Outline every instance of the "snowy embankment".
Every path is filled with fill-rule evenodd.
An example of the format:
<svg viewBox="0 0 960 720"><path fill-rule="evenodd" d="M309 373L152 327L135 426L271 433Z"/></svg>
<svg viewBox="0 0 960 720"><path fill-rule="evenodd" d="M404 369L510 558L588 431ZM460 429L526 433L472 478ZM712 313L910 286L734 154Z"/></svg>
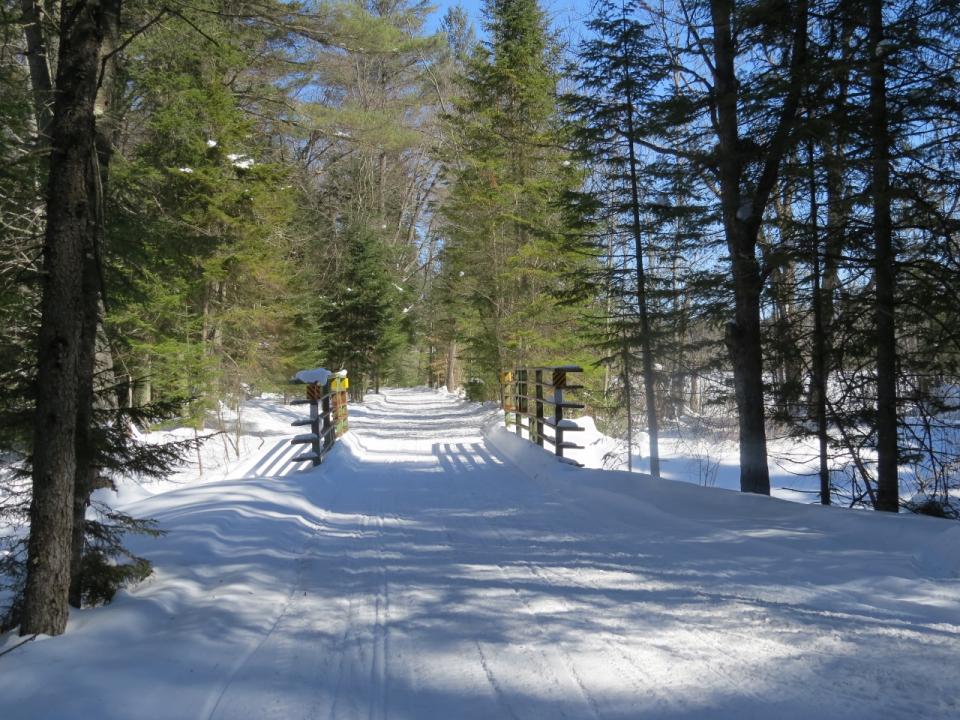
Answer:
<svg viewBox="0 0 960 720"><path fill-rule="evenodd" d="M261 402L247 412L256 426L243 459L204 479L125 496L126 511L159 519L167 537L135 540L136 550L155 561L156 575L104 608L74 612L65 637L40 638L0 658L0 718L18 718L392 718L396 720L626 718L950 718L960 714L960 525L918 516L889 516L804 505L616 472L573 468L497 426L498 412L431 391L396 389L351 409L351 432L320 468L289 464L292 408Z"/></svg>
<svg viewBox="0 0 960 720"><path fill-rule="evenodd" d="M708 428L668 426L662 428L659 443L662 476L666 479L712 487L739 490L739 445L732 431L724 432ZM804 503L816 502L819 496L818 449L814 438L768 440L769 471L772 495L777 498ZM566 454L589 468L627 470L626 443L599 433L592 417L581 417L574 422L584 431L568 434L569 439L583 446L583 450L570 450ZM634 472L645 472L648 468L648 438L645 432L637 432L633 442L632 467ZM847 464L834 457L831 462L834 473Z"/></svg>

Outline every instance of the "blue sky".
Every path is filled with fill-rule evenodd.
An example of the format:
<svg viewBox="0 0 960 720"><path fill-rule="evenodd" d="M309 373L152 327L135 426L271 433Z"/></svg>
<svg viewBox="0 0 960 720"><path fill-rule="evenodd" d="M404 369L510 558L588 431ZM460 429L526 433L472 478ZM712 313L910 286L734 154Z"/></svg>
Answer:
<svg viewBox="0 0 960 720"><path fill-rule="evenodd" d="M592 0L541 0L541 4L550 18L552 27L559 30L564 37L571 33L575 35L589 13ZM480 24L480 16L483 0L438 0L434 0L434 5L438 8L428 23L428 29L435 29L448 7L458 4L462 5L473 20L478 37L482 35Z"/></svg>

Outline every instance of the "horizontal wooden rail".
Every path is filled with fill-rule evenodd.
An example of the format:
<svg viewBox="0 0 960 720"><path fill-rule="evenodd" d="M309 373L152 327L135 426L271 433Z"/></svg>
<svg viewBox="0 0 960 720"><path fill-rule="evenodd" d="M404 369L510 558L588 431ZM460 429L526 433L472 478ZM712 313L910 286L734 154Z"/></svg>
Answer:
<svg viewBox="0 0 960 720"><path fill-rule="evenodd" d="M556 455L573 464L582 465L564 457L564 449L583 449L580 445L564 440L564 434L568 432L579 432L584 430L563 415L564 409L584 409L584 404L566 400L563 393L582 389L583 385L571 385L567 383L567 374L583 372L581 367L571 366L558 366L519 368L512 371L500 373L501 406L504 411L504 422L506 427L514 426L518 436L523 436L523 431L527 432L529 440L542 447L545 443L553 446ZM553 407L553 418L544 416L544 406ZM553 436L544 433L545 427L553 431Z"/></svg>

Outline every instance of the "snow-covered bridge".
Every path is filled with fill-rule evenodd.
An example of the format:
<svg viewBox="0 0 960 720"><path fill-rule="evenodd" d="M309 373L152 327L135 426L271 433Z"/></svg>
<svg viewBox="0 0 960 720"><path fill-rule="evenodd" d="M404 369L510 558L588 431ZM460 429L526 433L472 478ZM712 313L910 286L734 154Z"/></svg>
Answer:
<svg viewBox="0 0 960 720"><path fill-rule="evenodd" d="M496 426L496 411L427 390L394 390L351 409L351 432L317 469L288 464L290 408L261 402L247 418L258 448L223 479L187 482L141 498L127 497L126 510L158 519L169 535L135 546L155 562L156 575L106 608L74 612L66 636L32 642L0 658L0 718L136 718L480 720L680 718L946 718L960 716L960 581L954 575L957 555L937 554L960 534L957 525L925 518L886 516L803 505L630 475L572 468Z"/></svg>

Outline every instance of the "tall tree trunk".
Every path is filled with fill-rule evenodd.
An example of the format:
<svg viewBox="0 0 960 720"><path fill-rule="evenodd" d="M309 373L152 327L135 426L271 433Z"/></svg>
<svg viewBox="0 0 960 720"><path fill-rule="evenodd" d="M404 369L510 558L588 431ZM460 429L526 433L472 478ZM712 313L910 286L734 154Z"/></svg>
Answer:
<svg viewBox="0 0 960 720"><path fill-rule="evenodd" d="M647 425L649 444L649 464L650 476L660 478L658 415L656 395L656 382L652 352L652 341L648 310L648 299L643 259L644 248L641 235L639 185L635 145L634 124L634 101L630 79L626 78L627 145L629 157L629 176L631 196L632 226L637 287L636 292L640 323L642 359Z"/></svg>
<svg viewBox="0 0 960 720"><path fill-rule="evenodd" d="M744 183L745 168L739 133L738 104L738 82L735 70L736 46L733 29L734 4L732 0L712 0L710 5L713 29L714 71L715 82L713 96L719 148L718 168L723 225L729 253L734 287L734 318L726 327L725 340L732 363L739 424L741 491L769 494L770 488L766 451L760 306L763 279L756 256L757 240L765 209L777 180L781 162L789 143L803 85L806 62L807 23L808 8L806 0L800 0L792 10L796 13L787 89L777 123L762 160L762 168L753 187Z"/></svg>
<svg viewBox="0 0 960 720"><path fill-rule="evenodd" d="M811 140L808 147L810 226L810 242L812 266L813 344L812 356L811 391L817 428L819 468L820 494L821 505L831 505L831 488L828 458L829 442L827 412L827 344L825 334L823 313L822 268L820 250L817 185L814 146Z"/></svg>
<svg viewBox="0 0 960 720"><path fill-rule="evenodd" d="M44 272L38 352L38 366L33 455L33 491L27 574L20 634L60 634L65 630L68 613L74 489L76 464L77 376L84 311L83 282L85 259L91 253L96 221L88 195L89 170L94 153L95 129L94 109L97 91L103 6L96 0L67 1L62 4L60 44L54 110L50 131L50 170L47 194L47 224L44 246Z"/></svg>
<svg viewBox="0 0 960 720"><path fill-rule="evenodd" d="M119 30L121 0L101 0L101 73L95 107L95 151L88 175L88 200L94 221L92 251L86 254L83 272L83 323L78 361L77 460L75 479L71 568L70 605L81 608L83 589L82 559L85 545L85 517L91 494L97 487L95 408L116 407L116 403L108 397L113 385L112 359L102 322L104 303L102 296L100 259L105 229L104 204L116 133L113 110L116 70L115 57L110 54L120 45Z"/></svg>
<svg viewBox="0 0 960 720"><path fill-rule="evenodd" d="M38 144L45 147L48 143L50 127L53 115L53 101L52 76L48 54L49 50L41 22L42 11L37 0L21 0L24 34L27 50L26 54L34 102L34 114L37 127Z"/></svg>
<svg viewBox="0 0 960 720"><path fill-rule="evenodd" d="M450 340L448 346L447 353L446 374L445 381L448 392L453 392L455 388L455 369L457 347L456 340Z"/></svg>
<svg viewBox="0 0 960 720"><path fill-rule="evenodd" d="M884 31L882 0L871 0L869 8L870 96L873 212L874 218L876 303L875 307L877 375L877 511L899 512L899 500L897 428L897 359L894 308L895 279L889 180L890 142L887 118L884 48L882 44Z"/></svg>
<svg viewBox="0 0 960 720"><path fill-rule="evenodd" d="M711 7L714 30L715 89L718 123L720 191L724 229L731 261L734 286L734 319L726 326L725 341L732 363L739 426L741 483L741 491L765 494L770 492L769 474L767 462L760 325L760 297L762 282L756 251L758 223L752 223L753 204L748 197L741 197L741 184L743 169L740 151L737 82L734 64L735 49L731 24L733 5L729 0L713 0Z"/></svg>

